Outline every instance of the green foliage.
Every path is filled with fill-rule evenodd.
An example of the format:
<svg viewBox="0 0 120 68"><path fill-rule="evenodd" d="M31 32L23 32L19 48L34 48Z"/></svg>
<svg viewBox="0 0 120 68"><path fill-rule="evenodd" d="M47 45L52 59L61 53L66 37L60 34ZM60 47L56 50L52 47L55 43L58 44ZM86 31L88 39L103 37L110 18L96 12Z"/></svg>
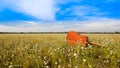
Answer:
<svg viewBox="0 0 120 68"><path fill-rule="evenodd" d="M0 36L0 68L119 68L120 66L120 39L120 35L118 34L86 34L89 38L91 40L102 44L105 45L101 47L89 45L88 47L84 48L85 47L75 46L71 46L66 43L66 35L64 34L2 34Z"/></svg>

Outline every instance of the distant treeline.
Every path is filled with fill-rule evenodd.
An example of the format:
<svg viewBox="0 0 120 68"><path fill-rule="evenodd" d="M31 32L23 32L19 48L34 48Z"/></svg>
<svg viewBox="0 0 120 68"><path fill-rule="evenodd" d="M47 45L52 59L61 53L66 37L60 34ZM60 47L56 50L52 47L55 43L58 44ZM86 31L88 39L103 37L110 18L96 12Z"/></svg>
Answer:
<svg viewBox="0 0 120 68"><path fill-rule="evenodd" d="M0 32L0 34L66 34L68 32ZM114 32L78 32L81 34L120 34L120 32L116 32L118 31Z"/></svg>

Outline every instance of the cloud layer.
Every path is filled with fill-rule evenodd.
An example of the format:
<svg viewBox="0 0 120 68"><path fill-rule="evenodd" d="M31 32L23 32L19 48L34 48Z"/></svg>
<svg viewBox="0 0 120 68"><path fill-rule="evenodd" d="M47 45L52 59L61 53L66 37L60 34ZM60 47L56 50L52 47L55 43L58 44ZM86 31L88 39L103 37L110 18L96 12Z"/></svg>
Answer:
<svg viewBox="0 0 120 68"><path fill-rule="evenodd" d="M1 20L0 21L0 32L60 32L73 30L77 31L86 32L105 32L103 31L109 32L120 31L120 13L119 15L120 9L115 7L117 7L120 5L120 1L116 0L107 0L105 1L101 0L92 1L94 0L89 1L83 0L74 0L76 1L70 0L0 0L0 19L2 19L5 18L5 20L5 22L1 22ZM16 19L14 23L13 21L7 22L6 20L7 20L6 18L12 20L9 18L10 16L12 18L12 16L17 18L14 19ZM32 19L28 20L23 16L19 17L23 19L17 19L18 16L22 15L22 14L31 18L32 15ZM9 11L6 11L7 10L15 11L10 14ZM4 12L3 16L2 17L2 12ZM116 10L117 8L117 12L112 10ZM7 14L8 13L8 17L7 18ZM18 21L16 21L16 20L20 20ZM32 20L34 19L35 18L35 20ZM50 22L45 22L48 21ZM9 13L10 15L9 17ZM15 15L11 15L13 14ZM37 22L36 20L37 18Z"/></svg>
<svg viewBox="0 0 120 68"><path fill-rule="evenodd" d="M4 8L8 8L17 12L29 15L41 20L41 19L44 20L55 20L55 15L56 9L55 4L55 0L16 0L18 1L14 0L5 0L0 2L4 3L3 6L4 4Z"/></svg>
<svg viewBox="0 0 120 68"><path fill-rule="evenodd" d="M95 0L97 1L92 0L88 1L84 0L74 0L76 1L72 0L0 0L0 12L3 11L4 13L4 9L8 9L16 12L17 13L23 14L27 16L32 16L36 21L36 19L41 20L48 21L69 20L79 20L86 19L86 17L100 17L115 18L113 19L117 18L120 18L120 13L119 15L120 9L116 7L119 7L120 1L116 0L105 0L107 1L99 0ZM113 11L116 10L118 11ZM3 16L5 16L4 14Z"/></svg>
<svg viewBox="0 0 120 68"><path fill-rule="evenodd" d="M6 25L0 25L1 29L0 28L0 32L61 32L73 30L83 32L109 32L120 31L120 26L119 28L120 24L120 20L109 19L107 18L103 18L101 19L91 20L87 21L75 22L66 22L68 21L64 22L48 22L50 23L42 22L26 21L22 21L18 23L18 24L14 26Z"/></svg>

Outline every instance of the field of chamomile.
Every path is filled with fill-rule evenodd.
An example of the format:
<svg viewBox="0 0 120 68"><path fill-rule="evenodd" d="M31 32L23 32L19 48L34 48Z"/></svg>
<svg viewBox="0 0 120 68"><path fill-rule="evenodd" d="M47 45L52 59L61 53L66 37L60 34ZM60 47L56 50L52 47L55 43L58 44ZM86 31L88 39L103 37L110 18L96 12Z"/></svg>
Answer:
<svg viewBox="0 0 120 68"><path fill-rule="evenodd" d="M120 34L83 34L89 37L89 40L102 44L104 46L98 46L88 45L88 47L81 47L78 45L74 46L70 46L70 45L66 43L66 34L0 34L0 68L120 68Z"/></svg>

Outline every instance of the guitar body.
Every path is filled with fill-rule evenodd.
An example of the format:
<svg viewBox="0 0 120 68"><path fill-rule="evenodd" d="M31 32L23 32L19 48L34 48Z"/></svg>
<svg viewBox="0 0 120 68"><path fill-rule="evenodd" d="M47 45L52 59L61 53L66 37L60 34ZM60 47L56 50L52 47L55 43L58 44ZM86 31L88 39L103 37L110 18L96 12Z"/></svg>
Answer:
<svg viewBox="0 0 120 68"><path fill-rule="evenodd" d="M79 35L80 34L74 31L71 31L67 33L67 43L71 45L72 46L79 45L85 47L87 46L87 42L88 40L87 36Z"/></svg>

